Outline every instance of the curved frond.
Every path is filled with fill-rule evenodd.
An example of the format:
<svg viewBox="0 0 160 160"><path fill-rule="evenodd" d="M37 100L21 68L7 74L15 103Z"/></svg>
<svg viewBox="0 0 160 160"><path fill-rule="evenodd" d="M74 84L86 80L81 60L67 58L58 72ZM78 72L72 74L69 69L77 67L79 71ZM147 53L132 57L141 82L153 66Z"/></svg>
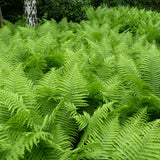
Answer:
<svg viewBox="0 0 160 160"><path fill-rule="evenodd" d="M28 106L29 107L31 107L34 103L34 98L33 85L31 81L30 81L26 78L22 69L21 66L19 66L13 70L12 71L10 74L5 80L3 89L10 92L15 93L16 93L23 98L24 104Z"/></svg>
<svg viewBox="0 0 160 160"><path fill-rule="evenodd" d="M160 60L159 51L153 46L151 50L150 48L150 53L146 54L143 56L142 57L141 61L140 70L142 75L142 79L146 82L151 86L152 94L153 92L156 96L160 96L160 82L159 84L160 80Z"/></svg>
<svg viewBox="0 0 160 160"><path fill-rule="evenodd" d="M22 97L19 97L18 94L13 93L8 91L2 90L0 90L0 121L2 124L7 122L14 114L22 110L26 110L27 108L24 103Z"/></svg>
<svg viewBox="0 0 160 160"><path fill-rule="evenodd" d="M76 106L78 107L82 107L87 106L86 100L85 99L87 95L86 82L84 78L79 70L77 65L75 64L71 69L67 70L60 81L59 87L60 93L61 91L61 96L67 100L67 101L72 103Z"/></svg>

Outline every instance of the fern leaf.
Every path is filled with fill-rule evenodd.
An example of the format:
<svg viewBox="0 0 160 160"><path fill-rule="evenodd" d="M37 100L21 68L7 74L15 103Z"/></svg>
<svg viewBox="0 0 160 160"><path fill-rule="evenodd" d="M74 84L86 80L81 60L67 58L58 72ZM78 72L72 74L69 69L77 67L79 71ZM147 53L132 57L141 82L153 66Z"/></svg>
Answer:
<svg viewBox="0 0 160 160"><path fill-rule="evenodd" d="M68 100L68 102L70 102L74 104L75 106L80 107L87 106L87 104L85 100L86 96L87 96L86 83L84 78L79 70L77 65L74 65L72 69L65 73L60 82L59 89L61 93L61 96Z"/></svg>
<svg viewBox="0 0 160 160"><path fill-rule="evenodd" d="M150 48L150 53L141 57L144 59L141 59L141 63L140 70L142 75L142 79L146 82L151 86L151 90L153 94L154 93L157 97L158 96L160 95L160 90L159 92L160 86L160 82L159 84L160 78L160 71L159 66L160 62L159 51L153 46L151 50Z"/></svg>
<svg viewBox="0 0 160 160"><path fill-rule="evenodd" d="M0 97L0 119L1 123L4 123L8 121L11 117L13 115L18 112L22 110L26 110L28 108L24 105L22 97L19 97L18 95L8 91L2 90L0 90L0 94L1 92Z"/></svg>
<svg viewBox="0 0 160 160"><path fill-rule="evenodd" d="M82 136L81 140L78 145L79 147L82 146L83 146L83 144L87 141L88 137L92 139L97 138L102 134L102 128L101 128L104 124L104 123L107 118L111 107L113 103L107 103L109 104L105 104L100 108L99 108L95 111L93 116L87 121L89 121L87 126L84 131L83 138ZM79 119L78 122L80 122ZM80 121L83 122L83 120Z"/></svg>
<svg viewBox="0 0 160 160"><path fill-rule="evenodd" d="M31 81L27 80L28 79L24 76L24 72L22 70L21 66L18 66L17 68L13 70L11 74L7 77L4 83L4 89L7 91L14 93L16 93L23 98L24 104L26 104L26 105L31 107L32 105L33 107L34 101L33 84L32 85Z"/></svg>

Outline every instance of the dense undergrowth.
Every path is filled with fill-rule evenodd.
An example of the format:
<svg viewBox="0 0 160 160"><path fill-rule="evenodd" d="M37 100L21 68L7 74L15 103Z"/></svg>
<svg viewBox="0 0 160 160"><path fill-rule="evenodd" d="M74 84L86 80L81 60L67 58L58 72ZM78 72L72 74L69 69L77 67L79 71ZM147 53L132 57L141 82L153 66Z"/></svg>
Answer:
<svg viewBox="0 0 160 160"><path fill-rule="evenodd" d="M91 8L87 10L88 21L83 21L79 24L75 23L69 23L64 18L59 24L53 20L35 28L19 26L5 22L6 25L0 29L0 159L5 160L109 160L160 160L160 48L160 15L154 12L127 8L122 7L118 8L112 8L100 7L95 11Z"/></svg>

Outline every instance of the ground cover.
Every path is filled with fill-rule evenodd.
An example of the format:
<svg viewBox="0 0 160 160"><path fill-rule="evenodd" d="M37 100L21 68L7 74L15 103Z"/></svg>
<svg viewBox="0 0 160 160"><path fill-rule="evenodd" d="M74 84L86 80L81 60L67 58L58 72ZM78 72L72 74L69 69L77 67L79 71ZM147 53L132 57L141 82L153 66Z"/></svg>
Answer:
<svg viewBox="0 0 160 160"><path fill-rule="evenodd" d="M88 20L77 23L68 22L64 18L59 24L53 20L49 21L35 28L19 25L14 25L8 22L0 30L0 159L5 160L98 160L160 160L160 154L160 74L160 15L155 12L127 8L123 7L115 8L100 7L95 10L91 8L87 11Z"/></svg>

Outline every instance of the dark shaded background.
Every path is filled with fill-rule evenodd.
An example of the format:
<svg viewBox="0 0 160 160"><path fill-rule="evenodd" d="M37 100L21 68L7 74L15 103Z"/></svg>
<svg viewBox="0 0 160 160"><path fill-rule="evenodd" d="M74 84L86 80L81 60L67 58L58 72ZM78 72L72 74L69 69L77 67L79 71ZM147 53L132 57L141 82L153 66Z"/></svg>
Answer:
<svg viewBox="0 0 160 160"><path fill-rule="evenodd" d="M49 19L53 18L57 21L60 21L63 17L67 17L67 19L72 21L79 22L83 19L86 19L86 15L84 10L85 6L91 5L92 6L96 8L97 7L103 3L107 4L110 7L112 7L120 5L128 5L132 7L136 7L140 9L144 8L148 10L154 10L159 12L160 10L160 0L86 0L82 1L78 0L37 0L37 2L38 18L39 22L43 22L43 19ZM23 15L23 1L25 0L0 0L0 4L2 11L2 12L4 19L9 20L9 21L14 23L19 20L22 19Z"/></svg>

